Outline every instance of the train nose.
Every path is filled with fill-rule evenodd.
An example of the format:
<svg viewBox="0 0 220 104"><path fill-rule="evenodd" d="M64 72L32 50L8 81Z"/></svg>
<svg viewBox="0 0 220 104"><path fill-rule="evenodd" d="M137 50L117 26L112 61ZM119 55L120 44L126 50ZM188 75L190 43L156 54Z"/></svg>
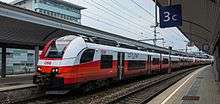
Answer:
<svg viewBox="0 0 220 104"><path fill-rule="evenodd" d="M33 83L36 84L37 84L42 87L47 87L49 89L53 89L51 88L56 89L63 88L64 86L64 78L62 77L57 77L51 74L42 74L38 75L34 75L33 78Z"/></svg>

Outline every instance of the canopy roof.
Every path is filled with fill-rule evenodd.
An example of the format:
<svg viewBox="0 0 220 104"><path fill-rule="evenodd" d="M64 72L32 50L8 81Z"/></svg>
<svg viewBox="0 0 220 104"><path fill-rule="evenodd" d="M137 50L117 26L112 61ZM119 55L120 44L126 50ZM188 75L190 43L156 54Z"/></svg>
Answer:
<svg viewBox="0 0 220 104"><path fill-rule="evenodd" d="M169 53L168 49L146 43L140 42L136 40L128 38L122 36L107 32L99 30L93 28L70 22L60 19L45 15L29 10L4 3L0 2L0 24L1 22L0 29L0 46L14 47L16 48L23 47L28 48L32 48L37 45L43 46L47 41L56 37L61 37L67 35L81 35L91 37L97 37L111 40L116 41L122 43L131 44L135 46L142 47L146 49L149 49L162 52ZM179 53L181 52L175 51L171 51L175 54L175 53Z"/></svg>
<svg viewBox="0 0 220 104"><path fill-rule="evenodd" d="M219 16L220 11L219 6L220 8L220 1L218 0L158 0L158 5L161 6L165 6L169 5L168 1L172 1L171 5L172 4L180 4L182 5L183 25L180 27L178 27L187 38L192 42L194 42L197 47L202 50L208 53L213 54L213 52L217 43L219 38L220 28L220 14Z"/></svg>

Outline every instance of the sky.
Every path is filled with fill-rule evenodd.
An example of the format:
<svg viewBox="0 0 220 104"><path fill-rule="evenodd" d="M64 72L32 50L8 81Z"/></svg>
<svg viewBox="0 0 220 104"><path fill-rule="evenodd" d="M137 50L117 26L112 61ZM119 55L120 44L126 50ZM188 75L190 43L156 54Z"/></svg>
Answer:
<svg viewBox="0 0 220 104"><path fill-rule="evenodd" d="M155 21L154 2L151 0L66 0L64 1L70 2L74 4L82 6L86 8L85 10L82 10L82 18L81 22L83 26L84 25L108 32L117 34L126 37L138 40L149 39L153 39L154 37L153 32L153 28L150 27L154 25ZM175 27L171 28L162 29L158 27L157 30L158 31L157 38L164 38L165 42L164 45L165 47L172 46L175 50L181 49L185 49L186 45L186 41L190 41L176 28ZM191 47L189 51L197 51L199 50L195 47ZM157 40L157 45L162 46L163 46L163 42L159 40L158 42ZM0 0L0 1L8 3L14 0ZM153 42L151 41L145 41L148 43L153 44ZM159 22L159 17L158 20Z"/></svg>

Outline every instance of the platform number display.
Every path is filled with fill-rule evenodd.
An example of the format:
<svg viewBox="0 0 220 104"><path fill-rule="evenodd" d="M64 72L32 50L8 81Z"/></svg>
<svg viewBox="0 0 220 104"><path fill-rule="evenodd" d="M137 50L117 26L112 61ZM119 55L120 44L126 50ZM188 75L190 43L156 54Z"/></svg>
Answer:
<svg viewBox="0 0 220 104"><path fill-rule="evenodd" d="M160 7L160 26L161 28L172 27L182 26L182 14L181 5L173 5L171 6L166 6Z"/></svg>

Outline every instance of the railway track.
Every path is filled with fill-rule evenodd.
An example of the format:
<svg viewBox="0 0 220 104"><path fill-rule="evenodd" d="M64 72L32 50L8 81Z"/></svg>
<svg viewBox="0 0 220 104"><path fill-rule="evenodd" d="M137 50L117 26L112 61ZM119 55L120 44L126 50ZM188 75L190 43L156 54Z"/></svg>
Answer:
<svg viewBox="0 0 220 104"><path fill-rule="evenodd" d="M172 85L185 76L193 71L191 67L190 69L176 72L169 74L164 75L154 78L151 79L136 85L132 86L131 87L109 95L97 100L92 101L90 104L144 104L146 103L155 96L162 92L163 91L167 88Z"/></svg>
<svg viewBox="0 0 220 104"><path fill-rule="evenodd" d="M160 81L159 82L148 86L147 88L139 89L136 91L125 96L123 96L111 102L108 103L114 104L112 103L121 104L144 104L146 103L152 98L156 95L160 93L170 86L183 77L189 73L185 73L179 76L176 76L175 78L163 80L163 81L164 82Z"/></svg>
<svg viewBox="0 0 220 104"><path fill-rule="evenodd" d="M83 94L79 91L74 91L66 95L62 95L62 96L58 95L54 96L55 95L46 95L39 98L34 99L22 102L18 102L21 104L116 104L137 104L146 103L150 99L161 92L162 91L182 78L186 75L193 71L193 69L196 69L200 67L194 67L185 70L174 72L171 74L160 75L153 77L147 79L141 80L136 79L130 82L125 83L121 84L114 84L108 87L106 87L94 90L87 93L83 93Z"/></svg>

